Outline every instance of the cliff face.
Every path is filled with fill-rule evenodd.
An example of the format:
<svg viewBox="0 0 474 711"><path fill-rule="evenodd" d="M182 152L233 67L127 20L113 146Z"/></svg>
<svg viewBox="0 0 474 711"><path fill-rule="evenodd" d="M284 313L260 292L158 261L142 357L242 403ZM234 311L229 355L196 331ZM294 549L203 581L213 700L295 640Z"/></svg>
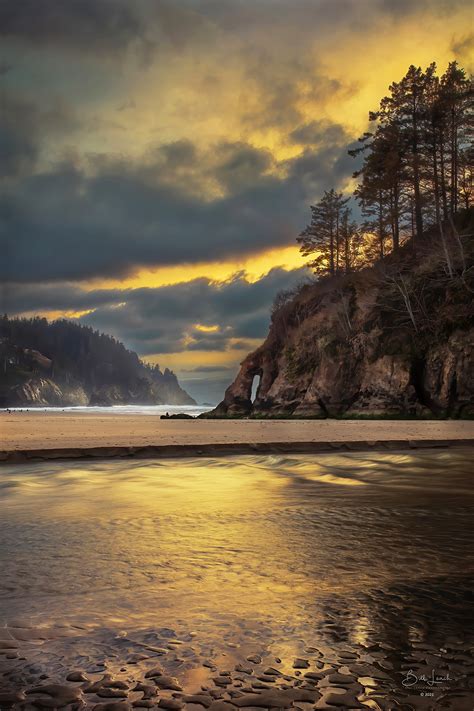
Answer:
<svg viewBox="0 0 474 711"><path fill-rule="evenodd" d="M195 401L181 388L175 375L167 369L163 372L157 367L150 367L143 363L134 352L128 351L118 342L108 337L69 323L49 324L43 319L25 320L10 320L4 317L1 321L0 344L0 407L83 406L91 405L104 406L129 404L146 405L194 405Z"/></svg>
<svg viewBox="0 0 474 711"><path fill-rule="evenodd" d="M262 346L244 360L237 378L227 390L223 401L206 417L271 417L286 416L319 418L360 416L375 417L468 417L474 415L474 382L472 377L474 357L474 322L472 306L473 285L468 283L469 265L464 264L465 272L459 279L447 280L437 257L429 253L422 257L407 249L399 261L340 278L325 279L306 287L273 315L269 334ZM261 377L255 400L251 401L252 384L256 375Z"/></svg>
<svg viewBox="0 0 474 711"><path fill-rule="evenodd" d="M155 370L151 378L143 377L138 378L129 386L117 385L105 385L95 388L90 395L89 405L104 406L126 404L149 405L157 404L178 405L193 405L197 403L180 387L178 380L174 373L166 369L163 374L160 370Z"/></svg>
<svg viewBox="0 0 474 711"><path fill-rule="evenodd" d="M5 406L10 407L39 407L43 406L60 407L68 406L89 405L89 399L87 394L80 385L69 387L59 385L49 378L38 376L26 380L10 388L6 400Z"/></svg>

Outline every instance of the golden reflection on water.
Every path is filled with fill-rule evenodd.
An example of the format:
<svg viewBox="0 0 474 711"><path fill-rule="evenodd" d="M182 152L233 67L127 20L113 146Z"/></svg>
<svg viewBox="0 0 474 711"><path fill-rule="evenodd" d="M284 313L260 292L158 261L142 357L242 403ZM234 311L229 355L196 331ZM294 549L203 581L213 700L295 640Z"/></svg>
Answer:
<svg viewBox="0 0 474 711"><path fill-rule="evenodd" d="M425 453L401 454L359 454L286 457L235 457L215 460L115 461L73 464L51 463L2 468L0 477L3 511L4 571L1 609L5 614L28 609L30 614L45 615L45 599L49 615L62 619L69 617L97 624L151 624L168 620L192 621L237 616L247 619L265 616L294 624L308 622L327 595L344 597L404 579L415 580L449 574L466 560L465 524L448 515L445 509L465 504L470 482L470 456L461 452ZM373 623L373 611L368 607L360 610L352 629L356 640L364 641Z"/></svg>

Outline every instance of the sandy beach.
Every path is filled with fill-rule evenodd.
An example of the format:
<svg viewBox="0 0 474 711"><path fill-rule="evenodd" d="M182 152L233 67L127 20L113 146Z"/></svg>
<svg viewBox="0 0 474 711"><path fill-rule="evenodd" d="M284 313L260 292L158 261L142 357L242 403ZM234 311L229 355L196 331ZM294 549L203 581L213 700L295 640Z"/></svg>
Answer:
<svg viewBox="0 0 474 711"><path fill-rule="evenodd" d="M355 420L283 420L269 421L247 420L161 420L157 416L74 413L37 412L0 413L0 448L4 459L11 453L38 453L45 457L58 453L80 456L88 450L92 457L97 450L97 456L112 456L120 454L118 450L152 448L158 453L194 454L203 452L207 454L244 452L274 446L280 451L318 451L325 447L352 446L358 449L367 447L417 445L443 443L474 443L474 421L428 421L394 420L365 421Z"/></svg>

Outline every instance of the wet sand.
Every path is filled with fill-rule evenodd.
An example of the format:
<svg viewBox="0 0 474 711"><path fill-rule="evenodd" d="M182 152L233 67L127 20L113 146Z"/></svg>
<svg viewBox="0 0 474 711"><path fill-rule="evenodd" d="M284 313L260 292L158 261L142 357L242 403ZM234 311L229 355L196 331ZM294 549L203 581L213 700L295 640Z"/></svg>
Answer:
<svg viewBox="0 0 474 711"><path fill-rule="evenodd" d="M244 453L255 450L271 452L305 452L352 447L356 449L377 449L442 444L468 444L474 441L474 421L352 420L283 420L267 421L245 420L161 420L157 416L133 415L55 413L33 412L0 413L0 459L10 458L103 456L188 456Z"/></svg>
<svg viewBox="0 0 474 711"><path fill-rule="evenodd" d="M314 456L246 456L210 459L162 461L54 462L5 464L0 471L0 565L0 707L26 711L49 708L130 711L136 708L229 711L266 708L293 709L465 710L473 707L473 611L472 450L455 449L437 451L419 450L395 453L343 453Z"/></svg>

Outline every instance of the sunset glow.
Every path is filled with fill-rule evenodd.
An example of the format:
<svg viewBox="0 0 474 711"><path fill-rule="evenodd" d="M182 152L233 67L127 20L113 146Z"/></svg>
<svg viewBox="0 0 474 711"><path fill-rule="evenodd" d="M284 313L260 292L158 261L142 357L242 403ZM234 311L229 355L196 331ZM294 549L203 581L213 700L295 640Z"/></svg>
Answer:
<svg viewBox="0 0 474 711"><path fill-rule="evenodd" d="M468 3L431 0L417 4L356 0L277 1L278 12L268 13L262 0L246 3L197 3L186 0L166 6L147 1L117 8L106 33L98 33L80 13L48 36L47 19L31 33L24 25L8 25L4 39L5 70L1 79L8 109L5 121L17 152L6 164L6 193L12 215L21 208L21 218L8 239L3 309L9 313L74 319L114 335L146 359L165 363L186 379L186 373L201 366L203 388L215 378L215 398L232 376L244 351L266 337L272 301L279 290L292 288L309 276L294 240L309 218L309 207L330 186L350 194L356 165L346 152L368 125L368 109L376 109L390 82L404 74L409 64L425 66L435 60L442 71L453 58L472 70L472 13ZM252 285L252 296L245 301L238 286ZM26 106L29 119L18 120L19 110ZM230 370L224 375L211 370L224 364Z"/></svg>

